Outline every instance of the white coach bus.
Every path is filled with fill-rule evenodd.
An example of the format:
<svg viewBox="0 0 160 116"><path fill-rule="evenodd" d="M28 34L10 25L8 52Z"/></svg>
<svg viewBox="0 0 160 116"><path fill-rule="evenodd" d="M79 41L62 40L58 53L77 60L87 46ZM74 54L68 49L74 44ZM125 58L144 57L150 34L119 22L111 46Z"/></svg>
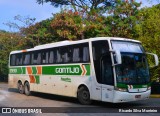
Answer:
<svg viewBox="0 0 160 116"><path fill-rule="evenodd" d="M75 41L65 41L41 45L35 47L30 49L17 51L13 51L10 53L9 68L9 88L18 88L19 92L23 94L30 95L31 91L47 93L53 94L73 97L77 97L81 104L90 104L92 100L96 100L115 103L132 101L148 99L150 95L151 89L150 81L149 68L147 61L146 54L152 55L155 59L155 63L154 67L158 65L158 58L156 54L148 53L145 52L140 42L136 40L126 39L127 38L107 37L97 37L83 40Z"/></svg>

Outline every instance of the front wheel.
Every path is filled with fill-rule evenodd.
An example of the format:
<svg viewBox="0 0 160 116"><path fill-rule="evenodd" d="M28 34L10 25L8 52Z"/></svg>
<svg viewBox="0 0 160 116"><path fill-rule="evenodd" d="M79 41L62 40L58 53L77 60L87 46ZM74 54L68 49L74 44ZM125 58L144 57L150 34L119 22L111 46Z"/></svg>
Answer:
<svg viewBox="0 0 160 116"><path fill-rule="evenodd" d="M80 87L78 90L77 97L80 103L84 105L88 105L91 104L90 95L90 94L87 88L85 87Z"/></svg>
<svg viewBox="0 0 160 116"><path fill-rule="evenodd" d="M24 86L24 92L28 97L31 93L30 90L30 86L28 82L26 82Z"/></svg>

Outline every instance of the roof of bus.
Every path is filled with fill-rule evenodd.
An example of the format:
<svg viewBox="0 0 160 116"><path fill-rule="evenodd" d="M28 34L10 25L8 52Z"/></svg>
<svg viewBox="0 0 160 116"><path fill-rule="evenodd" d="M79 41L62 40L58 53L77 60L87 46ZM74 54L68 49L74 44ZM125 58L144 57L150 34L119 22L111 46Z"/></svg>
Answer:
<svg viewBox="0 0 160 116"><path fill-rule="evenodd" d="M56 47L60 46L69 45L80 43L89 42L89 41L102 40L112 40L127 41L135 42L142 43L139 41L135 40L126 38L114 37L97 37L93 38L86 39L74 41L67 41L69 40L57 42L46 44L36 46L33 48L28 49L24 50L21 50L13 51L9 54L19 53L29 51L37 50L47 48Z"/></svg>

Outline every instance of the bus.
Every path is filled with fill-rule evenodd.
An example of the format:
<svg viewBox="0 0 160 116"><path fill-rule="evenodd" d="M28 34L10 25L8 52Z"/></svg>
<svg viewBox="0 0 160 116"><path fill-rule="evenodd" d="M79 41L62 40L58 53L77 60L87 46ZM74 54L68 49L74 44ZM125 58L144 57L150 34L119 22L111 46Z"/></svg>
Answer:
<svg viewBox="0 0 160 116"><path fill-rule="evenodd" d="M9 88L18 88L19 93L29 95L32 91L52 94L73 97L77 98L81 104L90 104L92 100L115 103L135 101L140 100L144 100L149 98L151 91L151 87L149 70L149 66L147 60L147 55L153 56L154 63L152 67L158 66L158 58L156 54L150 53L146 53L142 46L140 41L125 38L111 37L97 37L93 38L75 41L64 41L47 44L36 46L33 48L24 50L14 51L10 52L9 65Z"/></svg>

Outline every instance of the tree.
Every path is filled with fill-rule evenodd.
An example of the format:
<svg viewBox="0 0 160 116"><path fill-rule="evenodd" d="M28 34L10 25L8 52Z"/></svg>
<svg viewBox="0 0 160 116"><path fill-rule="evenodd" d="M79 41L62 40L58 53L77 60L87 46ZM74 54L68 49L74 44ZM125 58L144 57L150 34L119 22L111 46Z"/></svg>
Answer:
<svg viewBox="0 0 160 116"><path fill-rule="evenodd" d="M21 36L18 35L20 34L6 32L4 31L0 31L0 76L0 80L3 80L1 79L2 77L4 78L5 76L5 80L7 79L8 69L9 53L14 50L24 49L27 48L28 44L27 46L28 41L29 40L25 39Z"/></svg>
<svg viewBox="0 0 160 116"><path fill-rule="evenodd" d="M53 5L55 7L63 6L65 5L70 6L76 11L78 11L78 9L84 10L86 12L92 11L93 9L96 10L103 10L109 7L113 7L115 4L116 0L37 0L37 3L42 4L48 2L50 2L52 6Z"/></svg>
<svg viewBox="0 0 160 116"><path fill-rule="evenodd" d="M53 42L51 41L55 41L55 37L53 33L54 30L51 29L51 23L52 19L48 19L44 20L40 22L38 22L35 24L25 28L21 28L21 29L20 33L21 31L22 35L26 36L26 38L30 38L32 41L32 45L33 43L32 47L38 45Z"/></svg>
<svg viewBox="0 0 160 116"><path fill-rule="evenodd" d="M157 5L150 8L144 8L140 10L139 14L141 18L140 23L135 26L136 33L137 35L136 39L140 40L141 42L142 40L143 46L144 46L146 51L148 52L152 52L158 55L160 59L160 44L159 46L160 40L160 19L159 21L160 17L160 4ZM158 67L151 70L152 80L154 80L154 81L158 78L160 78L160 66L158 66Z"/></svg>
<svg viewBox="0 0 160 116"><path fill-rule="evenodd" d="M110 36L111 34L109 28L110 26L108 24L104 24L106 23L106 17L104 16L100 16L99 14L95 13L95 14L85 20L84 21L85 26L84 31L84 36L85 38L96 37L101 37Z"/></svg>
<svg viewBox="0 0 160 116"><path fill-rule="evenodd" d="M134 29L135 25L139 22L140 16L138 14L139 10L137 9L140 7L141 3L138 3L133 0L127 0L123 1L121 0L117 0L117 4L116 4L114 9L107 11L111 14L107 17L106 22L107 23L105 24L110 25L110 31L113 37L116 36L121 37L132 38L134 36L135 32L134 32L135 30Z"/></svg>
<svg viewBox="0 0 160 116"><path fill-rule="evenodd" d="M65 39L74 40L83 39L83 23L82 18L79 14L78 12L72 12L72 10L68 11L62 11L61 13L57 13L54 17L51 23L51 26L54 31L54 33L57 37L58 39L59 37L59 41L62 40L67 40Z"/></svg>

